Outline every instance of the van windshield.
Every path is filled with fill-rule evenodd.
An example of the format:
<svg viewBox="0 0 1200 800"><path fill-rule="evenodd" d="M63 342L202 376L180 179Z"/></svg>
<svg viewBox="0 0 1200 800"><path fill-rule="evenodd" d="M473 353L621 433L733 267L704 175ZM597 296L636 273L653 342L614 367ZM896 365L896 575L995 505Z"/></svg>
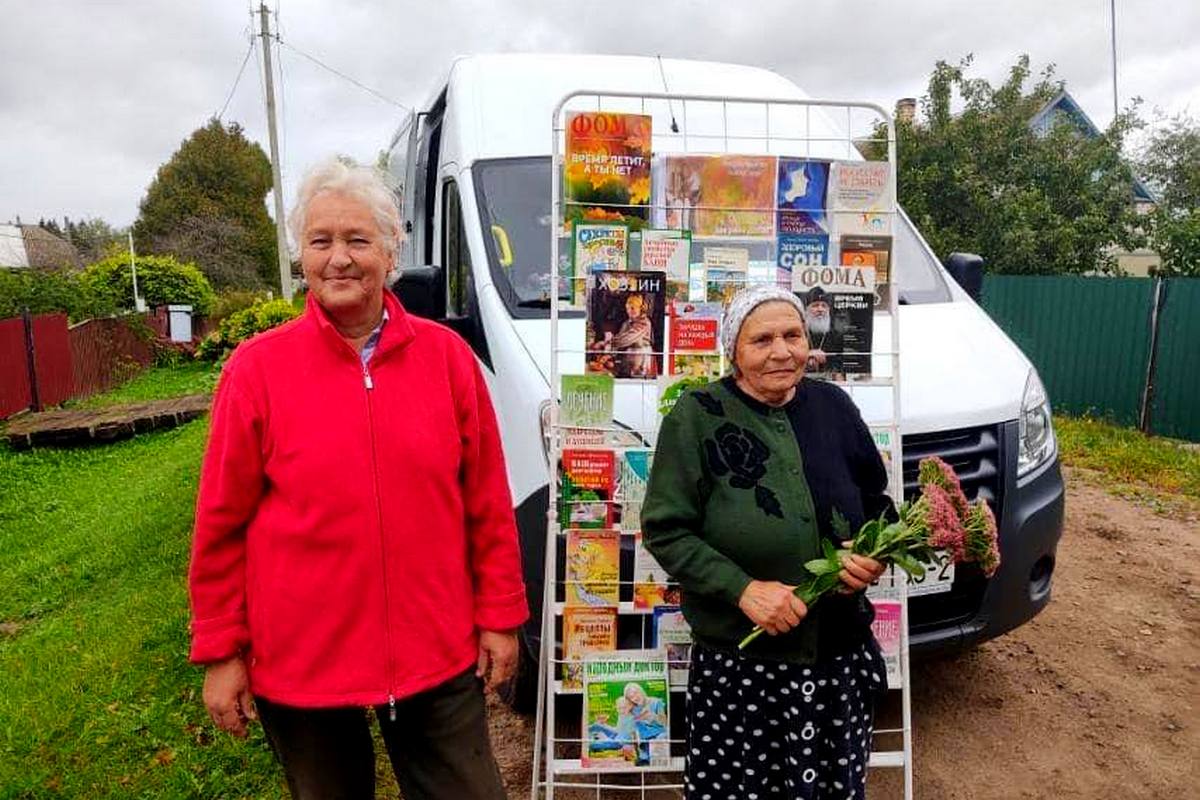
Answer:
<svg viewBox="0 0 1200 800"><path fill-rule="evenodd" d="M517 317L548 317L551 292L551 214L550 210L551 168L549 156L479 161L472 170L491 274L498 290L512 314ZM948 302L951 298L936 261L905 215L900 214L894 245L899 272L901 302L911 304ZM562 238L559 249L559 275L565 274L569 264L569 239ZM770 258L770 243L748 243L752 259ZM638 263L637 240L631 243L630 262ZM565 281L560 281L560 299L567 299Z"/></svg>

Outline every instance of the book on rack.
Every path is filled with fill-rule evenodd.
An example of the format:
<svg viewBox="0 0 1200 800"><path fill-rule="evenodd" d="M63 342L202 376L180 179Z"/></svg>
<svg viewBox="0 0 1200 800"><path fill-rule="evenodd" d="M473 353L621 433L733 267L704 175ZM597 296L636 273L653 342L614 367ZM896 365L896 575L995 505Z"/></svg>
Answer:
<svg viewBox="0 0 1200 800"><path fill-rule="evenodd" d="M663 652L654 650L631 650L605 654L589 654L583 658L583 743L580 766L589 769L627 770L642 767L664 767L670 764L670 697L666 659Z"/></svg>
<svg viewBox="0 0 1200 800"><path fill-rule="evenodd" d="M888 305L888 295L890 280L890 257L893 237L886 236L842 235L840 239L840 263L844 266L869 266L874 268L875 282L873 295L875 307L886 309Z"/></svg>
<svg viewBox="0 0 1200 800"><path fill-rule="evenodd" d="M738 247L703 247L703 265L706 287L705 300L725 306L737 292L746 286L749 274L750 254L748 248Z"/></svg>
<svg viewBox="0 0 1200 800"><path fill-rule="evenodd" d="M834 212L892 212L895 208L895 189L892 179L892 171L888 162L878 161L835 161L830 171L827 207Z"/></svg>
<svg viewBox="0 0 1200 800"><path fill-rule="evenodd" d="M690 231L682 229L646 229L641 232L640 269L644 271L657 271L666 273L668 281L674 284L681 283L686 285L689 277L691 238Z"/></svg>
<svg viewBox="0 0 1200 800"><path fill-rule="evenodd" d="M883 463L888 477L888 493L890 494L895 482L893 471L893 457L892 446L893 438L891 430L872 426L871 431L872 438Z"/></svg>
<svg viewBox="0 0 1200 800"><path fill-rule="evenodd" d="M611 375L603 374L561 375L561 394L559 424L564 428L563 445L570 447L603 447L610 441L609 430L613 425L614 382Z"/></svg>
<svg viewBox="0 0 1200 800"><path fill-rule="evenodd" d="M619 271L628 269L629 253L629 227L623 224L576 223L573 230L572 243L572 270L569 276L573 306L582 308L586 294L587 276L603 271Z"/></svg>
<svg viewBox="0 0 1200 800"><path fill-rule="evenodd" d="M654 647L665 652L668 663L669 683L671 687L686 687L688 682L690 667L691 652L693 641L691 629L678 605L661 605L654 608L653 615Z"/></svg>
<svg viewBox="0 0 1200 800"><path fill-rule="evenodd" d="M720 354L681 354L674 357L674 364L678 371L674 373L661 376L657 379L657 391L658 395L657 408L660 416L665 417L680 399L689 389L705 385L720 377Z"/></svg>
<svg viewBox="0 0 1200 800"><path fill-rule="evenodd" d="M562 689L579 689L582 685L582 659L586 654L597 652L601 653L615 651L617 646L617 609L613 607L582 607L568 606L563 609Z"/></svg>
<svg viewBox="0 0 1200 800"><path fill-rule="evenodd" d="M633 230L640 230L648 220L651 191L651 158L652 118L648 115L602 112L570 112L566 118L566 144L564 156L564 219L567 224L624 222Z"/></svg>
<svg viewBox="0 0 1200 800"><path fill-rule="evenodd" d="M883 589L877 588L868 596L874 607L875 615L871 628L884 658L888 688L892 689L899 688L902 684L900 657L900 645L901 603L896 589Z"/></svg>
<svg viewBox="0 0 1200 800"><path fill-rule="evenodd" d="M661 374L666 296L666 275L662 272L602 271L588 277L586 332L588 372L609 374L616 378L652 379Z"/></svg>
<svg viewBox="0 0 1200 800"><path fill-rule="evenodd" d="M653 458L653 451L645 448L632 448L621 451L618 470L617 497L621 511L620 529L624 531L635 531L640 529L640 515Z"/></svg>
<svg viewBox="0 0 1200 800"><path fill-rule="evenodd" d="M739 155L673 155L663 157L660 171L662 178L658 183L661 199L663 227L689 229L694 237L770 237L774 235L775 213L776 158L771 156Z"/></svg>
<svg viewBox="0 0 1200 800"><path fill-rule="evenodd" d="M566 554L566 606L617 606L619 601L619 565L620 531L611 529L568 529L567 533Z"/></svg>
<svg viewBox="0 0 1200 800"><path fill-rule="evenodd" d="M830 171L830 162L826 161L780 157L778 161L777 201L777 227L780 237L786 234L824 234L828 237L829 225L827 213L827 193Z"/></svg>
<svg viewBox="0 0 1200 800"><path fill-rule="evenodd" d="M615 455L613 450L568 448L562 451L560 484L561 490L560 524L565 528L610 528L614 519Z"/></svg>
<svg viewBox="0 0 1200 800"><path fill-rule="evenodd" d="M679 603L680 593L678 585L668 582L668 576L656 560L644 546L641 530L635 534L633 591L633 604L636 609L652 609L660 605Z"/></svg>
<svg viewBox="0 0 1200 800"><path fill-rule="evenodd" d="M805 306L805 320L809 341L809 368L813 373L827 374L835 378L843 378L848 375L870 374L874 315L874 268L870 266L827 266L798 268L792 272L792 288Z"/></svg>

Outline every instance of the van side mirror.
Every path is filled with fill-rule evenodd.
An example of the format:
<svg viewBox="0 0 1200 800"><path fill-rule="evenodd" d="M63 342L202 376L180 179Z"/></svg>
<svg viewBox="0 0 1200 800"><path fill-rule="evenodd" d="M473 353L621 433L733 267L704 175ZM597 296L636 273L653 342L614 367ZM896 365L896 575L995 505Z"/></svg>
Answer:
<svg viewBox="0 0 1200 800"><path fill-rule="evenodd" d="M420 317L439 320L445 317L445 279L442 267L433 265L402 269L392 286L392 290L400 300L406 311Z"/></svg>
<svg viewBox="0 0 1200 800"><path fill-rule="evenodd" d="M984 269L984 259L978 254L954 252L949 255L944 264L947 271L951 276L976 303L980 302Z"/></svg>

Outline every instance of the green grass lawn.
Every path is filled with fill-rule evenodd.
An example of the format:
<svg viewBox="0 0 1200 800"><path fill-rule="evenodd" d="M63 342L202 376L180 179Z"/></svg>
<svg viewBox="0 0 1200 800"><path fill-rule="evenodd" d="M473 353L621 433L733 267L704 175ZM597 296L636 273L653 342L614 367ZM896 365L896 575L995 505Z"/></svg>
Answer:
<svg viewBox="0 0 1200 800"><path fill-rule="evenodd" d="M1092 418L1059 417L1055 417L1055 428L1062 460L1066 465L1096 470L1111 483L1132 486L1142 484L1156 492L1181 495L1200 500L1200 447L1190 447L1173 440L1145 435L1135 429L1120 427Z"/></svg>
<svg viewBox="0 0 1200 800"><path fill-rule="evenodd" d="M208 422L203 420L103 447L0 452L0 798L78 797L83 798L270 798L287 796L258 727L247 743L214 732L200 701L201 671L188 664L186 577L194 496ZM126 398L143 397L169 378L147 374L141 386L123 386Z"/></svg>
<svg viewBox="0 0 1200 800"><path fill-rule="evenodd" d="M173 367L151 367L125 383L107 392L69 403L70 407L87 408L123 403L141 402L158 399L194 394L210 394L214 389L219 371L211 362L189 361Z"/></svg>

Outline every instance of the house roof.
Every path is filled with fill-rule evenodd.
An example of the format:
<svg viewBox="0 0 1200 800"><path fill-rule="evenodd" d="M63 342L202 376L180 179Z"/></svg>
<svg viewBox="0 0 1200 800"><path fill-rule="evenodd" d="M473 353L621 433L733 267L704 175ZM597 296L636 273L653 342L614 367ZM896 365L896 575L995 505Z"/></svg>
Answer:
<svg viewBox="0 0 1200 800"><path fill-rule="evenodd" d="M80 266L80 258L75 246L66 240L36 225L2 224L0 228L0 267L19 268L54 269L76 267Z"/></svg>
<svg viewBox="0 0 1200 800"><path fill-rule="evenodd" d="M1048 101L1031 119L1029 125L1038 135L1044 135L1061 119L1065 118L1085 136L1090 139L1099 138L1102 134L1101 129L1096 125L1072 96L1064 89ZM1136 200L1145 202L1156 203L1158 199L1137 175L1133 175L1133 187Z"/></svg>

